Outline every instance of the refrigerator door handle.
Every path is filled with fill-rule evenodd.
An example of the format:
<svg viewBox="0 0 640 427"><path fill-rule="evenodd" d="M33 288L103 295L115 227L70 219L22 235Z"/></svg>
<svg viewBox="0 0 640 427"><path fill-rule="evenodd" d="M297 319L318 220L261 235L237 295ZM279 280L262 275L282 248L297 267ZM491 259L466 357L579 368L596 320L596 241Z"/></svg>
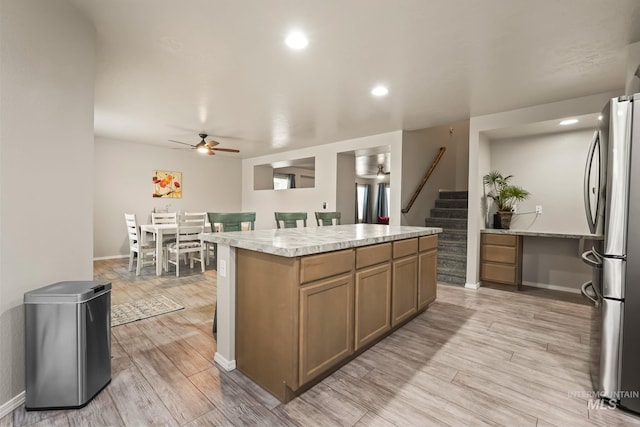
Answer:
<svg viewBox="0 0 640 427"><path fill-rule="evenodd" d="M599 131L595 130L588 153L585 169L584 178L584 195L585 211L589 228L592 233L596 233L599 219L598 217L600 205L600 189L601 185L600 181L602 178L602 159L600 159L599 139ZM598 161L597 170L593 170L594 162L597 158ZM596 187L592 187L592 179L598 179ZM595 206L592 207L592 202L595 202ZM597 174L595 177L591 174Z"/></svg>
<svg viewBox="0 0 640 427"><path fill-rule="evenodd" d="M601 258L597 255L594 249L593 249L583 253L581 257L583 261L584 262L590 266L596 268L602 268L603 263Z"/></svg>
<svg viewBox="0 0 640 427"><path fill-rule="evenodd" d="M582 295L586 297L592 304L595 308L599 308L601 303L598 294L593 285L592 280L584 283L581 287L581 291ZM591 292L588 291L589 288L591 288Z"/></svg>

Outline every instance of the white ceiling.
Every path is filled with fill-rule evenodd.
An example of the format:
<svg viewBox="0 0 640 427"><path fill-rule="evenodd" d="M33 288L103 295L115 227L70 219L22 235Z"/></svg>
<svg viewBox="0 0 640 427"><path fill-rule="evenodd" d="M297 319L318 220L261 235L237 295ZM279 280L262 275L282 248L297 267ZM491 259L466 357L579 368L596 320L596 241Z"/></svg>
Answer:
<svg viewBox="0 0 640 427"><path fill-rule="evenodd" d="M623 88L625 79L626 45L640 40L640 0L314 0L70 0L95 24L97 35L95 131L98 136L170 147L169 139L197 144L199 131L214 135L223 147L240 148L242 158L401 129L410 130L443 124L471 116L513 109ZM284 43L285 34L294 27L306 32L310 41L306 51L291 51ZM377 83L387 84L390 91L386 98L373 98L369 91Z"/></svg>

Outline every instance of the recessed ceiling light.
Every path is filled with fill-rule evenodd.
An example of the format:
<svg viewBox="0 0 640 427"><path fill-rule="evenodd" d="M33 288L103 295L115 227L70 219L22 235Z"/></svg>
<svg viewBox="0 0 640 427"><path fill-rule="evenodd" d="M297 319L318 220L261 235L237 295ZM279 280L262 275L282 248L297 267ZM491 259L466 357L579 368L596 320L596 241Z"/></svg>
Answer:
<svg viewBox="0 0 640 427"><path fill-rule="evenodd" d="M568 119L561 121L559 124L562 126L570 125L573 124L578 123L578 119Z"/></svg>
<svg viewBox="0 0 640 427"><path fill-rule="evenodd" d="M388 94L388 88L380 85L375 87L371 90L371 94L378 97L384 96Z"/></svg>
<svg viewBox="0 0 640 427"><path fill-rule="evenodd" d="M598 119L600 122L603 118L603 116L601 115L600 116L599 114Z"/></svg>
<svg viewBox="0 0 640 427"><path fill-rule="evenodd" d="M286 37L285 42L291 49L300 50L306 48L308 44L308 38L302 32L298 31L293 31Z"/></svg>

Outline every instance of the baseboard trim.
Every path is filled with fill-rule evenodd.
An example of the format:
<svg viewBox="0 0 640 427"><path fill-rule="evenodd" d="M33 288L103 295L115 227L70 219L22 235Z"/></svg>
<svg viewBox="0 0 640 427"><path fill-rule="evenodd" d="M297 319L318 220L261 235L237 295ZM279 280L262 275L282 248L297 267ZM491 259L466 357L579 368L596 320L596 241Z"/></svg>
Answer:
<svg viewBox="0 0 640 427"><path fill-rule="evenodd" d="M577 294L581 293L581 289L571 288L550 284L541 283L524 281L521 283L526 286L552 290L565 292Z"/></svg>
<svg viewBox="0 0 640 427"><path fill-rule="evenodd" d="M25 403L25 391L23 391L11 399L0 406L0 420L6 416Z"/></svg>
<svg viewBox="0 0 640 427"><path fill-rule="evenodd" d="M129 257L129 255L112 255L114 256L95 257L93 259L94 261L103 260L120 259Z"/></svg>
<svg viewBox="0 0 640 427"><path fill-rule="evenodd" d="M214 361L224 369L227 371L231 371L235 369L236 369L236 361L234 360L228 360L220 354L221 353L216 352L214 357Z"/></svg>
<svg viewBox="0 0 640 427"><path fill-rule="evenodd" d="M476 290L480 288L480 283L465 283L465 288L472 289Z"/></svg>

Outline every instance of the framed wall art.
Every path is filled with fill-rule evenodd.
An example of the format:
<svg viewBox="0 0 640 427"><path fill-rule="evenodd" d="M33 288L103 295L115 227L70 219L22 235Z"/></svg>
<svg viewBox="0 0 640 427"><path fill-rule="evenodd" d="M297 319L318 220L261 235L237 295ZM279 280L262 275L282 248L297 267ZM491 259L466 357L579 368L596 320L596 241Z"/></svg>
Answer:
<svg viewBox="0 0 640 427"><path fill-rule="evenodd" d="M155 170L152 177L153 185L153 198L181 198L182 190L182 176L181 172L161 170Z"/></svg>

